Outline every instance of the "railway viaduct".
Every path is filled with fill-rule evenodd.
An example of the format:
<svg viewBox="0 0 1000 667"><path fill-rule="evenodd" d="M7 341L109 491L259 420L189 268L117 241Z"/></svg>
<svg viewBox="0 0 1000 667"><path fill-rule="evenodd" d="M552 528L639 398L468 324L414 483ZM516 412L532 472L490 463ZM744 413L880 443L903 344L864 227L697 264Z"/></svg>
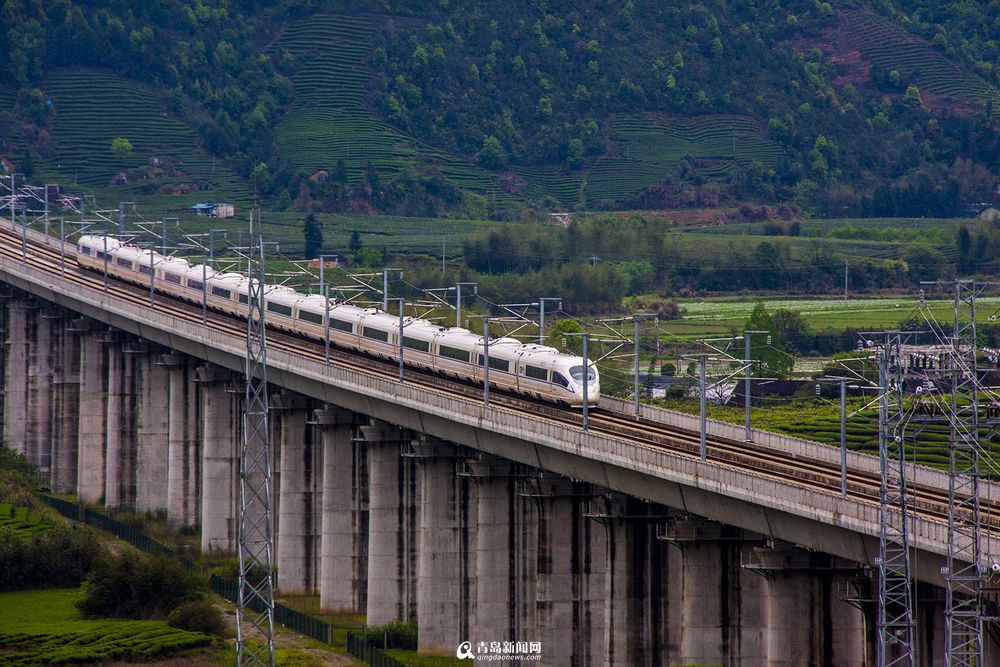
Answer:
<svg viewBox="0 0 1000 667"><path fill-rule="evenodd" d="M460 642L541 642L543 665L873 666L878 522L878 465L874 457L849 456L849 494L840 495L839 452L813 443L759 432L748 445L740 429L710 422L708 460L699 460L695 419L646 406L636 419L625 404L606 397L585 433L578 415L496 396L488 409L470 388L412 372L399 384L394 367L338 352L326 365L321 346L275 334L268 353L274 464L277 584L281 593L319 593L323 608L367 614L368 625L415 619L421 652L453 654ZM161 297L153 308L142 289L112 283L106 293L101 276L77 270L70 249L61 268L58 242L29 231L25 243L4 225L0 235L0 318L4 441L39 467L55 492L76 494L81 502L141 512L164 510L171 527L198 526L202 552L234 552L236 545L244 328L240 322L214 315ZM947 534L942 512L947 496L947 476L923 468L914 470L915 511L911 523L919 664L943 664L943 576ZM1000 660L995 638L990 638L987 664ZM993 532L984 537L984 552L998 553Z"/></svg>

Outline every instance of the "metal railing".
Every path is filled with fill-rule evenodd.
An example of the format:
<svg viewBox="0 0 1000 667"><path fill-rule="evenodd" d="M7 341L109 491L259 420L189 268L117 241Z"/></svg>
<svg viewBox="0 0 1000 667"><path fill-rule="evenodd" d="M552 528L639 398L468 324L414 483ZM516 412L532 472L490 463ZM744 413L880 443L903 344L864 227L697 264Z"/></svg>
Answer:
<svg viewBox="0 0 1000 667"><path fill-rule="evenodd" d="M366 636L347 632L347 650L354 657L367 663L373 667L407 667L407 664L401 662L379 649L368 643Z"/></svg>

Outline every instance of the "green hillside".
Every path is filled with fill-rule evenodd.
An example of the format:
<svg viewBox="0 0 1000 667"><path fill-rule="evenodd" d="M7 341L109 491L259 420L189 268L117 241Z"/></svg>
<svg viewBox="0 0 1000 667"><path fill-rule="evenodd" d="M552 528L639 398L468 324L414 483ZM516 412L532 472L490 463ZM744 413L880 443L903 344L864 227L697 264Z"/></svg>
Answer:
<svg viewBox="0 0 1000 667"><path fill-rule="evenodd" d="M1000 145L995 106L1000 97L1000 53L989 11L968 12L956 1L817 3L708 0L695 5L665 5L654 0L425 3L402 0L158 3L63 0L55 3L7 3L0 46L9 56L0 63L0 153L18 169L93 191L104 201L139 199L165 211L208 199L247 203L254 190L274 208L310 212L513 218L542 209L660 208L790 201L817 215L954 216L996 196ZM109 144L117 136L132 142L131 155L114 157ZM110 185L123 170L129 183Z"/></svg>

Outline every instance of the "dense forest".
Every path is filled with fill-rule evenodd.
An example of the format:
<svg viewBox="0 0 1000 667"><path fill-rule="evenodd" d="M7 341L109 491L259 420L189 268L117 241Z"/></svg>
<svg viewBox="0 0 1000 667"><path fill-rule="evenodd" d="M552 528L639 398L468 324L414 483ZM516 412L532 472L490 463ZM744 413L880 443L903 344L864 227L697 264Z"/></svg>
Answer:
<svg viewBox="0 0 1000 667"><path fill-rule="evenodd" d="M201 149L224 161L268 199L305 210L375 210L443 215L484 210L483 200L463 195L467 183L432 166L392 171L373 163L352 171L332 156L321 175L280 145L275 130L293 107L307 107L295 78L315 54L274 46L288 27L328 13L364 16L374 27L361 61L365 74L360 104L371 117L417 142L486 171L509 197L491 206L490 215L517 215L526 205L559 208L560 201L546 196L547 174L587 182L588 168L630 158L619 120L653 125L677 118L750 119L774 153L739 155L733 129L731 156L697 155L699 136L680 147L676 166L627 196L588 198L592 207L663 207L747 201L792 201L814 215L954 216L995 198L1000 147L995 102L1000 99L1000 49L995 38L997 3L879 0L863 2L712 0L678 6L645 0L573 2L464 2L268 0L200 0L191 3L126 0L7 0L0 11L0 80L8 84L13 106L0 112L0 137L19 137L25 153L5 156L19 167L56 155L50 127L57 112L46 95L46 78L57 69L87 67L111 70L153 88L165 111L194 129ZM898 60L886 60L865 41L900 44Z"/></svg>

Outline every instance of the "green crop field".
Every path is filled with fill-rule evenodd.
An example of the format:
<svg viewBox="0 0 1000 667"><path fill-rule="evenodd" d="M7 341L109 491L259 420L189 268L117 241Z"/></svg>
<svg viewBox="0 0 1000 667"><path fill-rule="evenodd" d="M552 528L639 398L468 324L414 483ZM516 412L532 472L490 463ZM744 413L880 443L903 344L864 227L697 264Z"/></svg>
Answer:
<svg viewBox="0 0 1000 667"><path fill-rule="evenodd" d="M913 318L920 319L917 297L901 297L888 299L817 300L811 299L761 299L770 312L780 309L796 311L803 315L813 330L873 327L878 328L893 327L903 320ZM720 327L741 328L749 317L758 300L754 299L734 300L690 300L680 299L683 312L682 323L691 328L706 326L716 330ZM981 297L978 301L977 321L987 322L990 315L1000 307L1000 297ZM930 310L939 321L948 321L952 314L952 301L930 301ZM666 328L670 329L673 323L666 323Z"/></svg>
<svg viewBox="0 0 1000 667"><path fill-rule="evenodd" d="M0 535L9 534L19 537L29 537L35 534L49 530L51 525L42 514L35 512L23 507L15 507L8 503L0 503Z"/></svg>
<svg viewBox="0 0 1000 667"><path fill-rule="evenodd" d="M914 82L920 90L970 104L983 104L989 101L1000 102L1000 92L981 78L961 68L936 50L929 44L912 36L883 18L870 12L843 10L844 26L843 33L851 46L859 51L864 58L886 71L897 70L905 80Z"/></svg>
<svg viewBox="0 0 1000 667"><path fill-rule="evenodd" d="M83 620L72 603L81 595L79 590L56 589L40 591L0 593L0 654L4 665L18 666L86 663L112 660L139 661L170 655L178 651L211 645L214 640L207 635L171 628L161 621Z"/></svg>
<svg viewBox="0 0 1000 667"><path fill-rule="evenodd" d="M40 170L39 175L68 187L78 183L94 192L109 206L141 197L146 209L176 210L207 199L247 204L251 198L241 180L198 149L194 132L178 120L168 115L154 95L139 84L111 73L93 70L73 69L57 71L41 84L46 97L53 101L54 115L52 126L55 154L46 162L50 171ZM182 175L137 181L123 186L110 186L111 179L123 169L134 170L149 166L154 157L174 163ZM211 190L182 195L157 194L160 187L197 182L202 181ZM110 146L114 137L125 137L132 143L133 153L122 161L111 154Z"/></svg>

